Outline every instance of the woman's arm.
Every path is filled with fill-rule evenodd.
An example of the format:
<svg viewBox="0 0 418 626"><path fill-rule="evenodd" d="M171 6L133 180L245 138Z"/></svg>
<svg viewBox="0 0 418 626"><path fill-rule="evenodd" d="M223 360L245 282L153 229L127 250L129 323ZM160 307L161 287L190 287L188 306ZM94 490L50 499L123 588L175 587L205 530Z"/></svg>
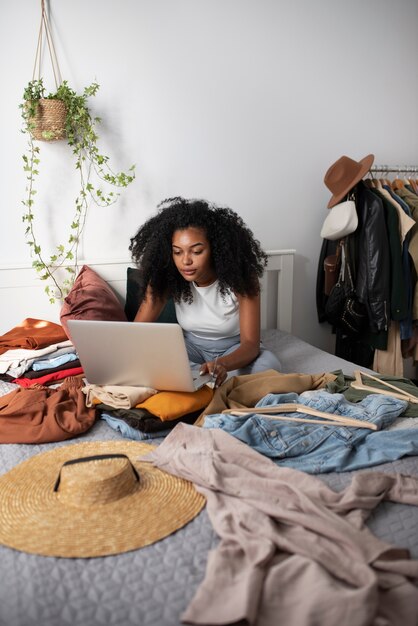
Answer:
<svg viewBox="0 0 418 626"><path fill-rule="evenodd" d="M150 287L148 286L146 290L145 296L140 306L134 319L134 322L153 322L157 320L165 305L168 299L160 298L155 298L152 294Z"/></svg>
<svg viewBox="0 0 418 626"><path fill-rule="evenodd" d="M258 356L260 349L260 295L253 297L247 297L238 295L240 323L240 345L236 350L229 354L221 357L217 360L215 369L215 361L202 364L200 372L204 373L209 372L216 377L216 387L226 380L227 372L247 366L250 363Z"/></svg>

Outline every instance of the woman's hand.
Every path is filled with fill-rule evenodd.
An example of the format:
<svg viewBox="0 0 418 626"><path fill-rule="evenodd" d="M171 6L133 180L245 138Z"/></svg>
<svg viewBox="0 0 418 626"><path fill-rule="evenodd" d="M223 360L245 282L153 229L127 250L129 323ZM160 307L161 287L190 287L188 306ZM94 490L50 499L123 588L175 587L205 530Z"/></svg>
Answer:
<svg viewBox="0 0 418 626"><path fill-rule="evenodd" d="M203 363L200 368L200 374L203 375L208 373L211 375L214 382L214 388L218 387L226 380L227 376L227 371L225 366L216 358L215 360Z"/></svg>

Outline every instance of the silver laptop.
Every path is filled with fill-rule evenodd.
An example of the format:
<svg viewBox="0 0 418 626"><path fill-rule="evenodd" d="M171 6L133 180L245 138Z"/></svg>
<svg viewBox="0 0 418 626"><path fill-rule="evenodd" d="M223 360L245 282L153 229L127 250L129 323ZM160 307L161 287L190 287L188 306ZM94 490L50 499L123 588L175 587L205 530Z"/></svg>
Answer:
<svg viewBox="0 0 418 626"><path fill-rule="evenodd" d="M110 385L148 386L161 391L195 391L212 380L210 375L199 376L199 367L191 369L181 327L173 323L150 323L86 320L67 320L70 335L77 352L88 384Z"/></svg>

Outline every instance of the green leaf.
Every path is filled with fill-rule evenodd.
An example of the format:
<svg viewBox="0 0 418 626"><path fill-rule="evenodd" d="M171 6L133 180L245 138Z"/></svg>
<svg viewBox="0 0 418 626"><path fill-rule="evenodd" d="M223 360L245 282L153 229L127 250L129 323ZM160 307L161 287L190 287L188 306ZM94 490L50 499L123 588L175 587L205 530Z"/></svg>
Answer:
<svg viewBox="0 0 418 626"><path fill-rule="evenodd" d="M75 201L75 215L70 223L70 234L67 245L71 249L66 251L65 246L60 244L56 246L57 253L51 256L47 265L39 258L32 263L35 270L43 275L43 281L49 277L54 284L51 302L55 302L54 293L59 293L60 298L71 289L75 272L72 268L67 268L70 277L60 285L57 281L56 269L63 264L64 259L72 259L76 256L80 239L79 235L83 229L90 200L94 201L98 206L107 206L115 202L119 194L112 191L98 189L94 179L103 180L109 185L115 187L126 187L135 177L133 165L127 172L113 173L109 165L109 157L101 153L98 147L99 136L94 126L102 121L100 117L92 117L89 109L88 100L91 96L95 96L99 88L99 83L93 82L87 86L81 94L76 93L64 80L55 92L46 93L42 79L30 81L25 88L22 101L19 105L24 123L23 132L28 133L28 150L22 157L22 164L26 177L25 200L21 201L25 208L22 220L25 224L25 238L33 254L41 255L41 246L36 237L34 214L32 210L37 192L33 186L39 175L40 153L40 145L34 142L31 134L35 127L33 118L37 111L40 97L61 99L67 107L66 130L66 140L71 149L70 153L75 159L75 168L80 177L80 189ZM45 131L44 138L55 139L53 131Z"/></svg>

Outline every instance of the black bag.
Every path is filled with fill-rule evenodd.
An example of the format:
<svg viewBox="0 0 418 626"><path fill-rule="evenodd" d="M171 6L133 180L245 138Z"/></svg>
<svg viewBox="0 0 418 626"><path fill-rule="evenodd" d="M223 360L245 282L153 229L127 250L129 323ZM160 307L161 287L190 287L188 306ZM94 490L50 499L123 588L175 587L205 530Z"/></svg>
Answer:
<svg viewBox="0 0 418 626"><path fill-rule="evenodd" d="M349 333L360 333L368 326L368 316L366 307L355 297L348 297L345 302L341 322L342 329Z"/></svg>
<svg viewBox="0 0 418 626"><path fill-rule="evenodd" d="M343 314L345 303L348 297L346 284L341 280L341 274L337 282L331 290L325 306L325 312L327 321L334 326L339 326Z"/></svg>
<svg viewBox="0 0 418 626"><path fill-rule="evenodd" d="M337 282L341 266L341 244L339 243L336 250L335 254L325 257L323 265L324 267L324 295L329 296L332 289Z"/></svg>
<svg viewBox="0 0 418 626"><path fill-rule="evenodd" d="M367 308L358 299L355 292L349 261L346 253L344 241L341 241L341 267L339 277L337 282L331 290L325 306L325 313L327 321L335 327L340 329L349 334L358 334L367 327L368 323Z"/></svg>

